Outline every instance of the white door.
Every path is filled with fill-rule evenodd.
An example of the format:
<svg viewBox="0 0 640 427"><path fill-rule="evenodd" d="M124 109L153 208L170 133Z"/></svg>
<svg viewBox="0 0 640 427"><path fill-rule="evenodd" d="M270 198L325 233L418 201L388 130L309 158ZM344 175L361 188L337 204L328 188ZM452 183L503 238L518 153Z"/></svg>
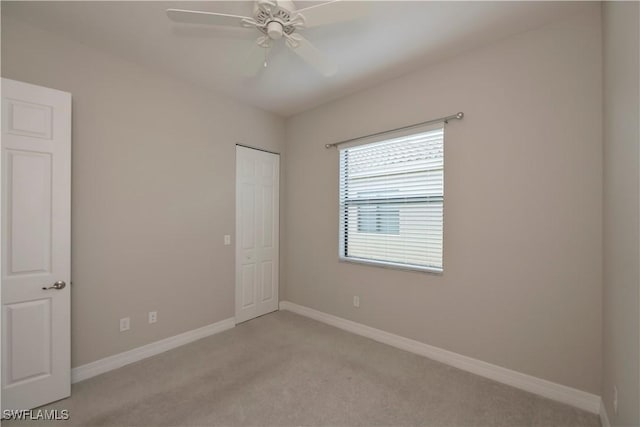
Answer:
<svg viewBox="0 0 640 427"><path fill-rule="evenodd" d="M279 155L236 145L236 301L235 318L237 324L278 309L279 224Z"/></svg>
<svg viewBox="0 0 640 427"><path fill-rule="evenodd" d="M2 78L2 282L2 409L29 409L70 396L70 174L71 152L71 94L64 92Z"/></svg>

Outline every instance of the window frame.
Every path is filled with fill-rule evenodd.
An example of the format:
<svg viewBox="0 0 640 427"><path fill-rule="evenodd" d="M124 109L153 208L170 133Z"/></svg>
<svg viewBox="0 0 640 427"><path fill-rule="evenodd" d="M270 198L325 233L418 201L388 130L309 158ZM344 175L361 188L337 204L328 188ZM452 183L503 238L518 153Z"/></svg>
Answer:
<svg viewBox="0 0 640 427"><path fill-rule="evenodd" d="M442 220L442 258L440 267L432 266L426 266L365 258L353 256L347 256L348 244L348 226L346 219L348 207L354 204L342 206L340 198L340 181L347 178L347 169L343 170L339 165L338 202L339 218L338 222L339 234L338 238L339 242L338 248L339 262L349 263L400 270L414 271L436 275L443 275L444 271L444 199L444 155L443 153L442 176L443 190L441 196L435 196L417 197L424 199L428 202L431 198L435 202L441 202L443 211ZM405 136L409 136L427 132L441 128L443 132L442 141L444 151L445 128L445 124L441 123L434 125L415 127L399 132L389 132L381 136L377 135L375 138L363 138L353 142L347 146L339 147L339 157L341 154L342 150L357 146L361 146L389 140ZM342 172L346 176L339 176ZM372 206L364 204L362 206ZM375 197L370 200L377 199ZM387 200L390 198L383 198Z"/></svg>

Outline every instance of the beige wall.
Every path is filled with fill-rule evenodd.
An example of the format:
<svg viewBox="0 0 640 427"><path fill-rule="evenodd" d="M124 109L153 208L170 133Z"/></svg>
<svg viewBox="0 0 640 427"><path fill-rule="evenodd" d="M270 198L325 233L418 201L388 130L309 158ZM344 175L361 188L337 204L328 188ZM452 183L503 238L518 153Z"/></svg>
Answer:
<svg viewBox="0 0 640 427"><path fill-rule="evenodd" d="M602 171L601 6L594 4L588 13L479 49L288 119L287 126L282 228L281 298L490 362L597 394L601 394ZM69 91L74 95L73 154L73 291L72 306L73 366L78 365L233 316L233 246L222 246L222 236L234 232L234 144L238 142L282 152L285 121L275 116L150 71L79 44L2 17L2 76ZM338 262L337 151L324 149L323 144L461 111L467 115L463 121L450 123L446 132L445 272L442 276L386 269ZM132 331L118 333L118 318L132 316ZM147 325L146 312L159 311L159 323ZM362 297L359 310L351 306L353 294Z"/></svg>
<svg viewBox="0 0 640 427"><path fill-rule="evenodd" d="M157 340L234 316L234 246L223 246L223 234L234 234L235 142L277 151L283 149L284 121L278 117L163 76L74 42L29 27L2 16L2 76L71 92L73 97L72 274L72 365L76 366ZM131 330L125 333L118 331L119 317L131 316ZM158 310L158 323L149 326L146 317L150 310Z"/></svg>
<svg viewBox="0 0 640 427"><path fill-rule="evenodd" d="M600 394L601 377L602 183L601 5L595 3L583 14L485 47L296 116L287 121L286 239L284 299L462 354L593 393ZM338 262L338 151L325 149L323 144L459 112L465 112L465 120L449 124L446 131L445 186L444 274L440 276ZM360 309L352 308L352 295L360 295Z"/></svg>
<svg viewBox="0 0 640 427"><path fill-rule="evenodd" d="M640 8L638 2L606 2L603 7L604 73L604 270L603 315L603 383L602 395L611 424L616 426L629 425L640 426L640 351L639 347L640 319L639 303L640 271L640 199L640 92L640 28ZM614 386L618 391L618 415L614 413L613 402Z"/></svg>

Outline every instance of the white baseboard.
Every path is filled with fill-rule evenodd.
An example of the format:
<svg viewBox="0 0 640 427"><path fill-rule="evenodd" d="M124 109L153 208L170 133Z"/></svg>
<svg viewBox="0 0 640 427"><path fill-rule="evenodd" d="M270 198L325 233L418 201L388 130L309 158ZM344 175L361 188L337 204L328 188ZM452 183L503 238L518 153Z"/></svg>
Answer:
<svg viewBox="0 0 640 427"><path fill-rule="evenodd" d="M597 414L600 412L600 396L508 369L420 342L319 311L287 301L280 301L280 309L290 311L336 327L377 341L407 351L421 355L457 368L560 402Z"/></svg>
<svg viewBox="0 0 640 427"><path fill-rule="evenodd" d="M611 426L607 413L606 408L603 401L601 399L600 403L599 414L602 426L603 427L611 427Z"/></svg>
<svg viewBox="0 0 640 427"><path fill-rule="evenodd" d="M121 367L189 343L224 331L235 327L235 318L229 318L221 321L167 338L111 356L71 369L71 382L75 383Z"/></svg>

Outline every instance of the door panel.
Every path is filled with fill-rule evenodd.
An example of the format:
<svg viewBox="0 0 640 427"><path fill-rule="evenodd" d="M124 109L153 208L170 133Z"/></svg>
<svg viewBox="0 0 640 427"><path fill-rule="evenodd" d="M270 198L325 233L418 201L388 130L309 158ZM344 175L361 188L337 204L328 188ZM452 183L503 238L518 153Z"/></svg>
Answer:
<svg viewBox="0 0 640 427"><path fill-rule="evenodd" d="M273 262L268 261L262 263L262 301L267 302L272 299L274 294L273 289L274 280L273 279Z"/></svg>
<svg viewBox="0 0 640 427"><path fill-rule="evenodd" d="M53 128L53 110L52 106L16 100L17 99L6 98L8 120L7 121L7 133L11 134L51 140Z"/></svg>
<svg viewBox="0 0 640 427"><path fill-rule="evenodd" d="M45 273L50 272L51 255L51 155L47 153L37 153L13 150L6 150L6 188L12 204L6 220L8 224L5 237L8 241L9 251L5 255L11 259L8 263L9 269L5 274L9 276L28 273Z"/></svg>
<svg viewBox="0 0 640 427"><path fill-rule="evenodd" d="M236 234L238 244L236 250L236 324L278 309L278 265L279 207L279 155L237 146L236 151Z"/></svg>
<svg viewBox="0 0 640 427"><path fill-rule="evenodd" d="M254 189L255 185L246 183L243 183L241 192L242 204L240 212L243 233L242 234L242 247L245 249L250 250L254 249L255 243L255 231L254 227L255 223L255 193Z"/></svg>
<svg viewBox="0 0 640 427"><path fill-rule="evenodd" d="M245 309L249 308L255 305L255 290L256 286L255 271L255 266L251 264L247 265L242 265L242 275L241 279L242 287L242 293L243 297L242 300L242 308Z"/></svg>
<svg viewBox="0 0 640 427"><path fill-rule="evenodd" d="M273 187L269 185L265 185L262 189L263 199L263 233L262 244L264 248L271 248L273 245L273 227L272 225L274 220L273 215L273 202L274 196L273 191Z"/></svg>
<svg viewBox="0 0 640 427"><path fill-rule="evenodd" d="M28 409L70 396L70 172L71 152L71 96L67 93L6 79L2 79L2 297L2 409ZM49 288L57 281L65 281L65 286L60 289Z"/></svg>
<svg viewBox="0 0 640 427"><path fill-rule="evenodd" d="M6 381L7 386L13 386L18 383L34 379L51 374L51 302L49 298L39 300L5 305L5 316L7 339L11 346L8 360L3 360L7 365L6 373L8 374Z"/></svg>

